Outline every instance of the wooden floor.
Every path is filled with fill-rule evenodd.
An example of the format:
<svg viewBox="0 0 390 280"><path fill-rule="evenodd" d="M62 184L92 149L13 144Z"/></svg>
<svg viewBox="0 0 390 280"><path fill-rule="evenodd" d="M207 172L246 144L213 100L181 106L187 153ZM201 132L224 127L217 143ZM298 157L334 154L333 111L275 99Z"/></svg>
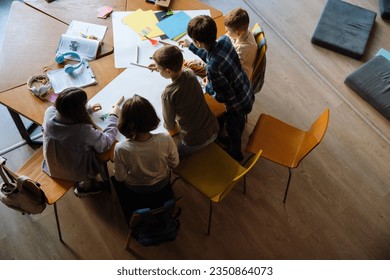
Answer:
<svg viewBox="0 0 390 280"><path fill-rule="evenodd" d="M390 126L388 121L343 84L345 76L369 59L382 47L390 50L390 22L384 22L378 15L374 32L364 58L359 61L310 44L310 38L325 2L321 0L306 1L292 0L203 0L226 13L237 6L247 9L251 17L251 23L259 22L265 30L269 48L265 86L256 97L255 107L249 118L243 139L244 144L260 113L266 112L304 129L326 108L330 108L330 124L323 142L294 170L287 202L283 205L282 200L288 173L286 169L263 159L258 162L248 177L247 195L243 194L239 185L219 204L214 206L211 236L206 236L208 201L192 188L180 182L174 185L177 194L184 197L180 234L176 241L157 247L143 248L136 244L131 247L143 258L150 259L390 259ZM24 216L0 204L0 259L133 259L138 257L123 249L127 233L127 229L114 192L83 199L77 199L71 191L57 203L65 244L58 241L53 208L49 207L39 216ZM25 145L4 155L9 159L8 165L18 168L34 149ZM349 0L353 4L378 12L379 1ZM15 128L5 117L1 119L1 130L13 135ZM0 139L0 145L9 140L9 136Z"/></svg>

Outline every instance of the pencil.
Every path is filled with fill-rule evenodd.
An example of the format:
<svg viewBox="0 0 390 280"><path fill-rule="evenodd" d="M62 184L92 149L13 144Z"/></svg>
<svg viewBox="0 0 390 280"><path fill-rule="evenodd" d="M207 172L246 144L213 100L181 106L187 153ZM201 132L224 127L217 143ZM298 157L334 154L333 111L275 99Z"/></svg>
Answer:
<svg viewBox="0 0 390 280"><path fill-rule="evenodd" d="M172 44L159 40L158 42L164 45L174 45Z"/></svg>
<svg viewBox="0 0 390 280"><path fill-rule="evenodd" d="M151 69L147 66L142 65L137 63L129 63L132 65L140 67L145 68L152 70L153 69Z"/></svg>
<svg viewBox="0 0 390 280"><path fill-rule="evenodd" d="M166 42L159 40L158 42L165 46L169 45L173 46L177 46L176 45ZM181 51L183 52L182 48Z"/></svg>
<svg viewBox="0 0 390 280"><path fill-rule="evenodd" d="M136 62L138 65L139 59L139 47L137 44L136 49Z"/></svg>
<svg viewBox="0 0 390 280"><path fill-rule="evenodd" d="M117 102L115 106L119 106L124 100L124 96L122 96Z"/></svg>

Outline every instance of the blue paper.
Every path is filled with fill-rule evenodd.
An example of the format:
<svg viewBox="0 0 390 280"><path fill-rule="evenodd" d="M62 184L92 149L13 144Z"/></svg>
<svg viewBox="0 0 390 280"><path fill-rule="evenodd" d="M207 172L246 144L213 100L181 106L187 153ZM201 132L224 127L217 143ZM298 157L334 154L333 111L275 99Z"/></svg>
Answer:
<svg viewBox="0 0 390 280"><path fill-rule="evenodd" d="M186 32L187 30L187 26L191 18L189 15L182 11L181 11L172 15L157 23L157 25L170 39L174 39L176 37Z"/></svg>

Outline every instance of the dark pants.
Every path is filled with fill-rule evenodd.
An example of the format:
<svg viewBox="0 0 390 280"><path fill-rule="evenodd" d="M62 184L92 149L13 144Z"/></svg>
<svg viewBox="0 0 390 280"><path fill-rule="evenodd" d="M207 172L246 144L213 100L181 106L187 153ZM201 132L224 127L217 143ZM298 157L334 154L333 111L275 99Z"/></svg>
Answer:
<svg viewBox="0 0 390 280"><path fill-rule="evenodd" d="M219 120L219 124L222 129L224 124L226 125L226 129L227 135L230 141L230 144L228 148L228 152L232 157L238 161L240 161L243 159L243 155L241 151L241 139L243 131L245 127L245 116L246 115L231 111L227 111Z"/></svg>
<svg viewBox="0 0 390 280"><path fill-rule="evenodd" d="M126 219L129 219L131 215L135 210L145 208L150 208L152 209L162 207L166 201L175 197L170 183L161 189L150 193L144 193L136 192L130 189L126 182L120 182L116 180L114 176L111 178L123 211L125 213Z"/></svg>

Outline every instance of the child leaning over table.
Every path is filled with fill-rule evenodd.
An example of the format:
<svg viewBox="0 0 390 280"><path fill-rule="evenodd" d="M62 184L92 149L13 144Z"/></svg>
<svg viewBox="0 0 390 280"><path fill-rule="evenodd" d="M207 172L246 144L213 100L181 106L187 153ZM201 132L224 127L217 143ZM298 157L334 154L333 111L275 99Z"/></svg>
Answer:
<svg viewBox="0 0 390 280"><path fill-rule="evenodd" d="M254 94L249 80L241 64L238 56L228 36L222 35L216 42L217 28L215 21L208 15L197 16L190 20L187 29L188 35L194 41L190 44L188 40L179 42L183 46L188 46L191 51L202 59L207 64L206 69L207 79L206 92L213 96L217 101L225 103L227 111L222 119L220 123L221 129L226 123L226 130L228 135L228 139L221 139L227 146L227 151L232 157L238 161L243 161L243 155L241 149L241 138L245 125L245 116L251 112L254 101Z"/></svg>
<svg viewBox="0 0 390 280"><path fill-rule="evenodd" d="M84 197L93 194L97 194L103 191L103 183L97 181L96 177L98 173L103 174L102 164L96 156L96 153L102 153L110 149L114 142L117 134L118 113L121 111L117 105L113 107L106 121L106 127L102 130L95 125L91 118L87 109L87 95L84 90L77 88L67 88L60 93L57 98L54 105L48 108L45 113L42 129L43 133L43 148L44 158L42 170L52 177L79 182L74 192L79 197ZM90 108L90 112L101 109L100 104L96 104Z"/></svg>
<svg viewBox="0 0 390 280"><path fill-rule="evenodd" d="M160 120L150 102L146 99L136 95L124 102L118 126L119 130L127 139L119 142L115 145L113 170L114 176L112 180L116 189L118 197L122 205L128 205L128 214L137 209L142 208L157 208L163 206L164 202L174 197L170 182L170 175L171 169L175 168L179 162L179 158L176 146L171 136L167 133L150 133L158 127Z"/></svg>
<svg viewBox="0 0 390 280"><path fill-rule="evenodd" d="M154 64L149 67L155 67L162 77L173 80L171 84L167 85L161 96L162 104L162 110L164 121L164 127L169 131L174 130L177 121L180 128L180 141L178 145L179 156L182 157L199 150L211 143L216 139L219 129L218 121L206 103L203 91L198 79L193 71L189 69L182 70L183 60L183 56L181 50L175 46L164 46L156 51L153 55Z"/></svg>

